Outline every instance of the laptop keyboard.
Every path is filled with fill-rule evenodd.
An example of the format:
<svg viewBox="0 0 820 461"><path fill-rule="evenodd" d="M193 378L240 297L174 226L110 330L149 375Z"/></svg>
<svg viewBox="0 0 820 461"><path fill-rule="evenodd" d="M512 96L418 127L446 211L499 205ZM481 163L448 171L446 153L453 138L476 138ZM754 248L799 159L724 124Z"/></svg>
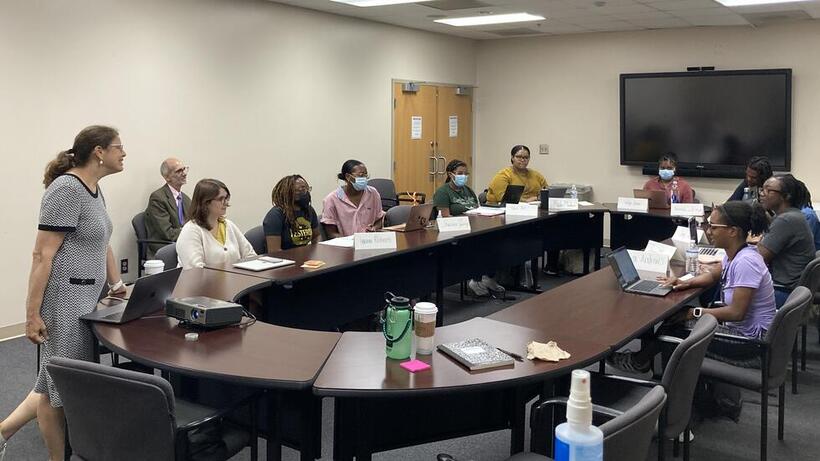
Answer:
<svg viewBox="0 0 820 461"><path fill-rule="evenodd" d="M643 280L630 287L631 290L644 291L651 291L658 286L658 282L654 281L647 280Z"/></svg>

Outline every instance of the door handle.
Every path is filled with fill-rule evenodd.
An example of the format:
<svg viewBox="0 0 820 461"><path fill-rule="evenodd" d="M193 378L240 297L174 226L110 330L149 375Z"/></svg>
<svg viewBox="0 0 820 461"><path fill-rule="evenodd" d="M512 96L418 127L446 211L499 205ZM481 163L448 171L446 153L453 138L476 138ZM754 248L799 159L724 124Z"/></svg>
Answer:
<svg viewBox="0 0 820 461"><path fill-rule="evenodd" d="M442 156L444 155L439 155L438 160L441 160L442 162L442 167L440 171L438 171L438 174L445 175L446 175L446 166L447 162L446 157Z"/></svg>
<svg viewBox="0 0 820 461"><path fill-rule="evenodd" d="M431 161L429 173L431 175L435 175L437 172L437 159L434 155L428 158Z"/></svg>

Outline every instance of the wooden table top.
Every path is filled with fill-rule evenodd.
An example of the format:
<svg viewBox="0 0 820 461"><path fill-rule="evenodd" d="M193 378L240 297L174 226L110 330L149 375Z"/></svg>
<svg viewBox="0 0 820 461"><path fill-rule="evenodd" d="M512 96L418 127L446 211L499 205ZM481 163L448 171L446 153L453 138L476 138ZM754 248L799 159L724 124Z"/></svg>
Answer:
<svg viewBox="0 0 820 461"><path fill-rule="evenodd" d="M270 285L271 281L240 274L230 273L204 268L197 268L182 271L171 297L204 296L227 301L235 301L250 292L264 288Z"/></svg>
<svg viewBox="0 0 820 461"><path fill-rule="evenodd" d="M94 323L94 330L101 343L116 353L154 367L193 376L212 378L254 386L300 389L310 387L322 366L342 334L294 329L257 322L244 328L229 327L206 331L199 331L198 341L187 341L184 334L193 331L178 327L178 320L158 314L121 325Z"/></svg>
<svg viewBox="0 0 820 461"><path fill-rule="evenodd" d="M526 225L536 225L541 221L551 219L561 214L593 212L604 212L608 209L598 204L590 206L582 206L577 210L547 213L540 210L538 216L532 217L510 216L501 215L495 216L469 216L471 227L470 232L439 233L437 229L431 228L406 233L396 232L397 248L393 250L375 250L357 251L353 249L320 244L304 246L270 253L271 256L296 261L293 265L257 272L234 268L230 263L210 268L270 280L278 284L282 284L313 276L322 273L349 268L362 263L414 251L421 251L445 244L456 243L461 239L482 235L491 232L501 231L505 228ZM300 267L306 260L321 260L327 264L317 269L304 269Z"/></svg>
<svg viewBox="0 0 820 461"><path fill-rule="evenodd" d="M385 340L381 332L345 332L323 368L314 385L315 393L326 396L353 396L386 397L409 392L413 394L447 392L465 388L478 389L506 386L542 380L552 375L560 375L572 369L584 367L604 357L610 351L609 346L563 333L554 328L539 330L504 323L484 318L475 318L458 324L437 328L435 334L435 344L459 341L475 337L480 338L492 345L526 356L526 344L532 340L543 342L555 339L559 346L571 354L572 358L555 363L525 359L510 366L483 370L471 371L438 350L430 355L422 355L415 357L431 365L431 369L412 373L400 367L401 360L387 359L385 352Z"/></svg>
<svg viewBox="0 0 820 461"><path fill-rule="evenodd" d="M487 317L491 319L539 329L556 329L566 334L591 339L615 347L620 346L699 296L702 290L694 289L674 291L664 297L623 293L610 266L513 305Z"/></svg>

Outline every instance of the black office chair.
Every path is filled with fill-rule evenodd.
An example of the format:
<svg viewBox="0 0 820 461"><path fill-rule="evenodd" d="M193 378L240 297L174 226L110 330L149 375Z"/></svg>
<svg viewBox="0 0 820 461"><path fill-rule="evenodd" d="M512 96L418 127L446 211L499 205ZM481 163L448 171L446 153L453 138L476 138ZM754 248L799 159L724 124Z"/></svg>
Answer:
<svg viewBox="0 0 820 461"><path fill-rule="evenodd" d="M820 296L820 251L817 251L814 260L810 262L804 270L798 285L808 288L813 297L809 308L805 312L801 327L801 335L800 370L806 371L807 347L807 332L811 311L811 304L817 304L818 296ZM797 394L797 374L796 359L793 359L792 374L792 393Z"/></svg>
<svg viewBox="0 0 820 461"><path fill-rule="evenodd" d="M257 459L258 454L255 406L258 393L246 398L229 408L215 409L175 399L172 388L168 382L156 376L124 370L93 363L58 357L54 357L47 366L63 402L72 453L71 461L140 460L227 460L247 446L251 446L251 459ZM244 406L250 407L250 431L223 421L225 416Z"/></svg>
<svg viewBox="0 0 820 461"><path fill-rule="evenodd" d="M646 458L659 415L665 404L667 397L662 386L655 386L640 399L634 406L623 412L593 404L594 416L609 419L599 427L604 435L604 461L625 461L642 460ZM554 405L565 405L566 400L561 401L545 401L532 407L530 422L531 430L535 431L549 425ZM534 453L518 453L506 461L543 461L552 459L543 455ZM451 456L443 454L438 456L439 461L456 461Z"/></svg>
<svg viewBox="0 0 820 461"><path fill-rule="evenodd" d="M778 387L778 440L784 440L784 414L786 370L800 324L803 319L804 313L812 301L812 295L806 287L798 286L793 291L784 304L778 311L765 336L762 340L729 335L717 334L738 341L742 341L755 345L759 348L761 360L761 369L743 368L708 358L704 360L701 371L702 376L758 392L761 400L761 423L760 456L761 461L765 461L767 457L768 391Z"/></svg>
<svg viewBox="0 0 820 461"><path fill-rule="evenodd" d="M252 246L255 252L259 255L267 253L266 237L265 236L263 226L259 225L249 230L244 234L246 238Z"/></svg>
<svg viewBox="0 0 820 461"><path fill-rule="evenodd" d="M388 211L391 208L399 205L399 201L394 182L390 179L379 178L369 179L368 184L376 189L379 193L381 197L382 207L384 211Z"/></svg>
<svg viewBox="0 0 820 461"><path fill-rule="evenodd" d="M169 270L178 267L179 263L178 256L176 248L176 243L171 243L160 248L156 253L155 258L164 262L164 270Z"/></svg>
<svg viewBox="0 0 820 461"><path fill-rule="evenodd" d="M135 232L138 248L138 276L142 276L144 270L143 265L148 258L149 244L162 244L166 245L175 242L163 240L150 240L147 236L147 230L145 224L145 212L141 212L132 217L132 226Z"/></svg>
<svg viewBox="0 0 820 461"><path fill-rule="evenodd" d="M392 226L406 223L409 217L412 206L410 205L398 205L400 206L395 206L387 210L386 215L384 221L384 226Z"/></svg>

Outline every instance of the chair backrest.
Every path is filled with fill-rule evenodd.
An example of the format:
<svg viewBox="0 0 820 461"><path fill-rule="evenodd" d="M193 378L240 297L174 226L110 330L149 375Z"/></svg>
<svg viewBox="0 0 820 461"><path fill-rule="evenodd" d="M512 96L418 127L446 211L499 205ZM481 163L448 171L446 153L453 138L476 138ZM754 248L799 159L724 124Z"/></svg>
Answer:
<svg viewBox="0 0 820 461"><path fill-rule="evenodd" d="M168 382L156 376L93 363L58 357L50 359L47 368L61 397L70 435L70 441L73 453L80 458L89 461L116 460L173 460L175 451L175 406L172 388Z"/></svg>
<svg viewBox="0 0 820 461"><path fill-rule="evenodd" d="M246 238L252 246L255 252L259 255L267 253L266 237L265 236L263 226L259 225L249 230L244 234Z"/></svg>
<svg viewBox="0 0 820 461"><path fill-rule="evenodd" d="M376 189L380 193L383 210L386 211L393 207L397 206L399 203L398 196L395 187L395 183L390 179L379 178L369 179L368 184Z"/></svg>
<svg viewBox="0 0 820 461"><path fill-rule="evenodd" d="M145 223L145 211L138 213L132 218L132 226L135 232L136 236L138 240L143 240L147 239L147 231Z"/></svg>
<svg viewBox="0 0 820 461"><path fill-rule="evenodd" d="M486 189L480 193L479 194L478 196L479 204L482 205L486 204L487 200L487 196L488 190Z"/></svg>
<svg viewBox="0 0 820 461"><path fill-rule="evenodd" d="M392 226L401 224L406 223L409 217L412 205L399 205L388 209L385 218L385 226Z"/></svg>
<svg viewBox="0 0 820 461"><path fill-rule="evenodd" d="M604 435L604 461L629 460L646 460L659 415L667 399L663 386L655 386L636 404L621 415L601 425L600 428Z"/></svg>
<svg viewBox="0 0 820 461"><path fill-rule="evenodd" d="M711 314L705 314L698 320L689 336L676 346L666 366L661 382L667 393L666 423L664 436L668 438L675 437L684 430L690 420L693 397L700 371L707 348L717 329L717 320Z"/></svg>
<svg viewBox="0 0 820 461"><path fill-rule="evenodd" d="M807 287L797 286L792 292L784 304L778 311L768 330L764 339L769 348L768 363L768 383L770 389L778 386L784 382L786 374L786 370L791 354L794 341L805 311L811 303L812 295Z"/></svg>
<svg viewBox="0 0 820 461"><path fill-rule="evenodd" d="M176 243L172 243L162 247L155 253L155 258L164 262L164 270L169 270L177 267L179 264L178 256L176 247Z"/></svg>
<svg viewBox="0 0 820 461"><path fill-rule="evenodd" d="M798 285L808 288L812 295L816 294L820 289L820 251L817 255L806 267L801 275Z"/></svg>

